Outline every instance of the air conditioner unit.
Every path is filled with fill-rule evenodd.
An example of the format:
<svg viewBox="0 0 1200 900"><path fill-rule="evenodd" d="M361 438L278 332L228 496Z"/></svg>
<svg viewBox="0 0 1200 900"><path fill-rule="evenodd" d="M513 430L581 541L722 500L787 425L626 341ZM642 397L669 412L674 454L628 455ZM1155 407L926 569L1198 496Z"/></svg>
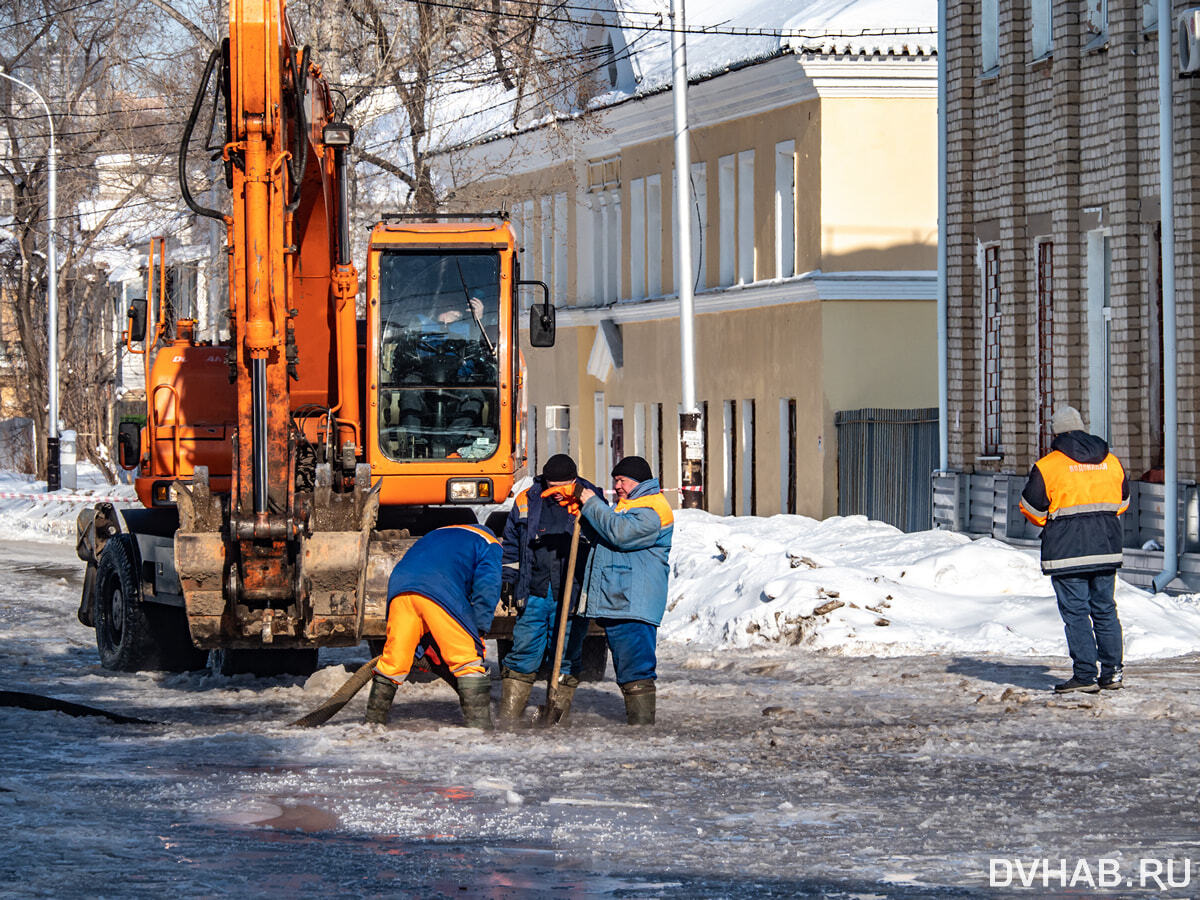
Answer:
<svg viewBox="0 0 1200 900"><path fill-rule="evenodd" d="M569 407L564 405L556 405L545 407L545 425L548 430L564 431L569 429Z"/></svg>
<svg viewBox="0 0 1200 900"><path fill-rule="evenodd" d="M1180 74L1190 75L1200 72L1200 8L1194 7L1186 10L1179 15L1177 32L1178 36L1178 61Z"/></svg>

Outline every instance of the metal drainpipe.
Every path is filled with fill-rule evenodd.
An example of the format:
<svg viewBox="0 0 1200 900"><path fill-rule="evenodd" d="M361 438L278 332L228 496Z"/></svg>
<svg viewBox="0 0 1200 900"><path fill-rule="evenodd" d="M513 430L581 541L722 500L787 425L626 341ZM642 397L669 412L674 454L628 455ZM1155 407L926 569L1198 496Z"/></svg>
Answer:
<svg viewBox="0 0 1200 900"><path fill-rule="evenodd" d="M1172 114L1173 52L1172 0L1158 0L1159 137L1161 225L1162 237L1162 267L1164 407L1164 569L1152 580L1155 590L1161 592L1176 575L1178 568L1178 501L1176 337L1175 267L1173 118Z"/></svg>
<svg viewBox="0 0 1200 900"><path fill-rule="evenodd" d="M949 471L948 376L948 191L947 182L948 169L947 62L944 51L947 25L947 3L938 3L937 63L938 83L938 226L937 275L937 332L939 415L939 472Z"/></svg>

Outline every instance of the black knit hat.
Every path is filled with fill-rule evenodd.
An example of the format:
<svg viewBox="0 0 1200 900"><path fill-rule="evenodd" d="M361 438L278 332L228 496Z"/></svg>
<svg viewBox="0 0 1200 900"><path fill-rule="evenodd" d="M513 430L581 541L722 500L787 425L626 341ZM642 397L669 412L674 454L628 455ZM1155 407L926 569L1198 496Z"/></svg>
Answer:
<svg viewBox="0 0 1200 900"><path fill-rule="evenodd" d="M574 480L577 476L577 466L571 457L565 454L555 454L548 458L542 468L542 475L545 480L558 482Z"/></svg>
<svg viewBox="0 0 1200 900"><path fill-rule="evenodd" d="M652 479L653 474L647 461L639 456L627 456L620 460L613 468L611 473L614 478L622 476L630 478L640 483Z"/></svg>

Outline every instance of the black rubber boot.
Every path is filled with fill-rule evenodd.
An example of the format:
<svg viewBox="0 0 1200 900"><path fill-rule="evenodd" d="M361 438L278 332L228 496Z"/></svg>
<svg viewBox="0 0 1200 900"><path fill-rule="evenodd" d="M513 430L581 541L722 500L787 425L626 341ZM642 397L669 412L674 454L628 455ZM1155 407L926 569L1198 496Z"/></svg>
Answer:
<svg viewBox="0 0 1200 900"><path fill-rule="evenodd" d="M383 725L387 723L388 713L398 686L390 679L380 674L374 674L371 690L368 701L365 719L365 723Z"/></svg>
<svg viewBox="0 0 1200 900"><path fill-rule="evenodd" d="M502 727L512 727L522 719L537 673L519 673L503 667L501 674L502 678L501 682L502 692L497 714L498 722Z"/></svg>
<svg viewBox="0 0 1200 900"><path fill-rule="evenodd" d="M485 674L472 674L457 677L457 688L466 727L492 730L494 725L491 713L490 700L491 685L490 678Z"/></svg>
<svg viewBox="0 0 1200 900"><path fill-rule="evenodd" d="M567 674L560 674L558 687L554 694L554 703L551 713L551 722L565 724L568 717L576 690L579 684L579 680L576 676Z"/></svg>
<svg viewBox="0 0 1200 900"><path fill-rule="evenodd" d="M656 695L656 688L655 681L651 679L645 679L621 685L626 705L627 721L628 725L653 725L655 721Z"/></svg>

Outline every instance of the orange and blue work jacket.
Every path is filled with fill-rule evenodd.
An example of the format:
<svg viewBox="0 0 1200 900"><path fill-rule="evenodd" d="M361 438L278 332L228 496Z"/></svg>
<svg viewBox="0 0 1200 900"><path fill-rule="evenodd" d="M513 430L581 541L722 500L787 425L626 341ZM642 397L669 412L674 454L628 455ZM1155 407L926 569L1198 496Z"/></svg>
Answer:
<svg viewBox="0 0 1200 900"><path fill-rule="evenodd" d="M395 565L388 581L388 601L402 594L415 593L431 600L443 609L466 631L474 637L478 653L483 654L482 635L490 629L500 590L501 564L501 544L487 528L468 525L454 525L436 529L421 537Z"/></svg>
<svg viewBox="0 0 1200 900"><path fill-rule="evenodd" d="M1033 466L1020 500L1020 511L1034 524L1043 528L1041 554L1042 571L1049 576L1111 571L1122 565L1122 527L1118 517L1127 510L1129 503L1128 480L1122 466L1103 439L1080 431L1072 431L1058 435L1052 444L1052 451Z"/></svg>
<svg viewBox="0 0 1200 900"><path fill-rule="evenodd" d="M585 615L589 617L637 620L657 626L661 623L667 601L669 559L673 530L673 512L662 493L656 478L642 482L612 509L596 495L583 505L582 512L593 548L583 580Z"/></svg>

